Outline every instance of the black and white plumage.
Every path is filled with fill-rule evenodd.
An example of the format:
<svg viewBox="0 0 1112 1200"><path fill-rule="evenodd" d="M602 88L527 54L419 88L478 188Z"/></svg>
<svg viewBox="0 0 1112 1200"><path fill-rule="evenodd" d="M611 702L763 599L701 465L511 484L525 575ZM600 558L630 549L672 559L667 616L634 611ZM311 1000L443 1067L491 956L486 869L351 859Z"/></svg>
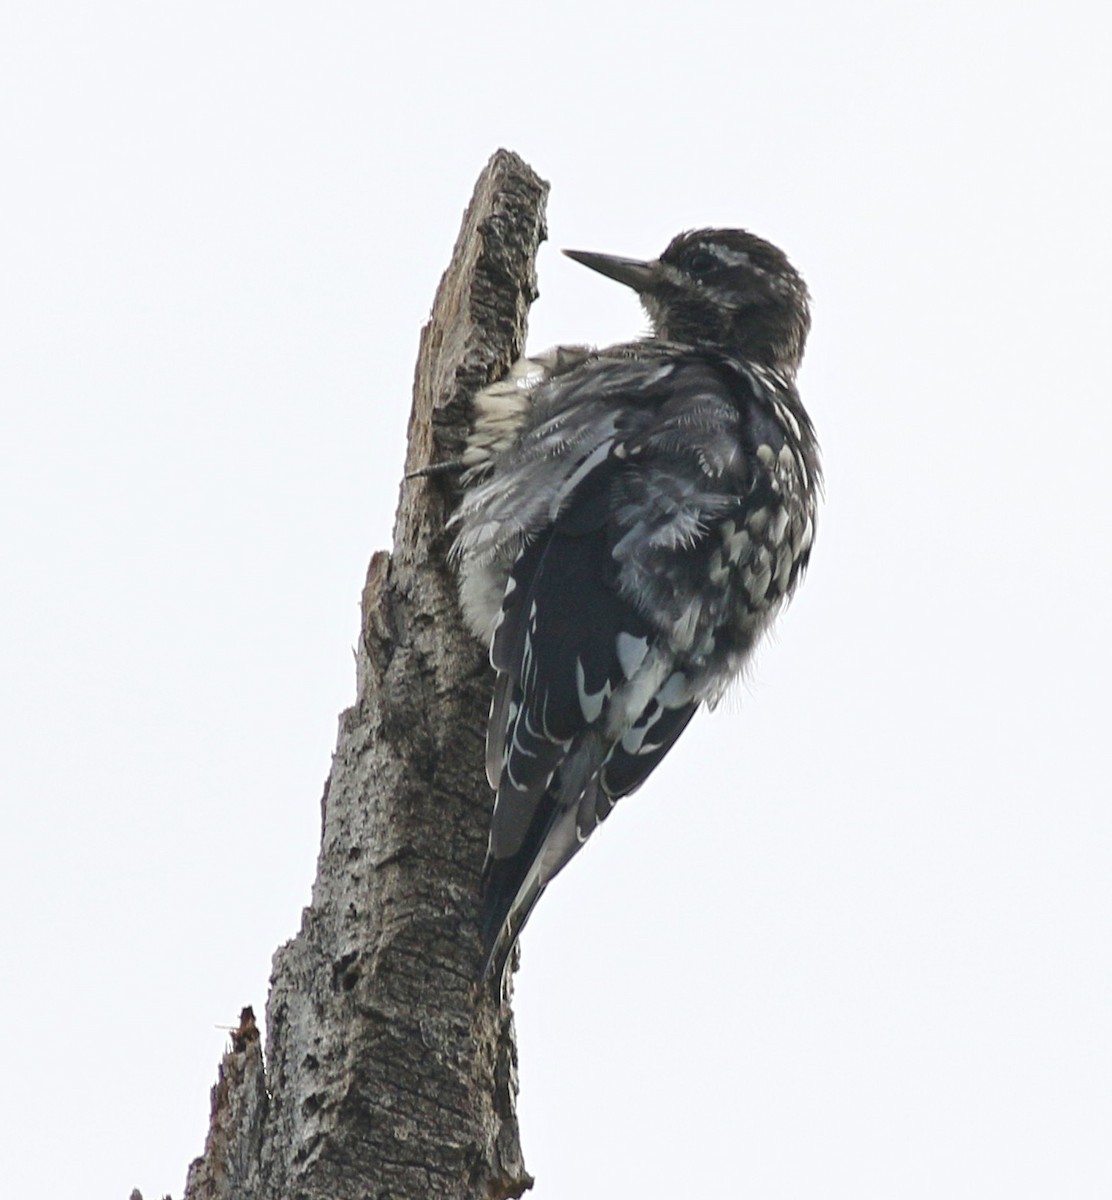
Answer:
<svg viewBox="0 0 1112 1200"><path fill-rule="evenodd" d="M637 789L667 752L699 706L718 701L799 581L812 544L819 477L816 438L793 384L810 323L806 285L779 249L743 230L703 230L681 235L652 263L570 251L568 256L637 290L654 326L651 338L598 351L570 346L518 363L508 377L477 395L457 541L461 601L469 626L488 645L497 676L488 729L487 774L496 794L484 882L483 933L488 962L500 978L513 943L542 891L622 797Z"/></svg>

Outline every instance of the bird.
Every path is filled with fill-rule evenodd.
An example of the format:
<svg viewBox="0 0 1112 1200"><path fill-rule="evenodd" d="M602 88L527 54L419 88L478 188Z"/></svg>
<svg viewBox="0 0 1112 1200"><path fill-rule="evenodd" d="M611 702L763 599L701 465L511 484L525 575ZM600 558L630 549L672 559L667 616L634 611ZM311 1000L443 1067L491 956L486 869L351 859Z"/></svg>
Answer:
<svg viewBox="0 0 1112 1200"><path fill-rule="evenodd" d="M571 344L516 362L507 376L475 395L453 546L465 623L487 648L496 674L487 730L486 772L495 797L482 883L483 975L501 984L512 948L538 899L618 801L641 786L702 706L715 707L800 581L811 553L822 478L816 434L794 384L810 327L810 293L783 251L744 229L702 229L680 233L654 261L566 249L570 259L636 291L651 325L646 337L601 349Z"/></svg>

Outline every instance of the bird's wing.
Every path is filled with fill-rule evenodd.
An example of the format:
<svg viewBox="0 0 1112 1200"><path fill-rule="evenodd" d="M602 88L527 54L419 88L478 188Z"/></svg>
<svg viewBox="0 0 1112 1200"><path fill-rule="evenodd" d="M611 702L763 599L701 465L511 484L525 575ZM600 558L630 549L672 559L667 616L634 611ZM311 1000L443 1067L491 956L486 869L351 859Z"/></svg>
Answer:
<svg viewBox="0 0 1112 1200"><path fill-rule="evenodd" d="M490 657L499 673L488 728L487 766L492 785L497 787L485 884L484 934L491 959L508 950L544 887L571 858L619 798L639 786L672 745L698 705L682 695L668 708L655 699L670 671L653 657L661 635L636 606L619 592L619 565L613 556L612 492L621 461L611 455L593 469L551 526L527 545L513 568Z"/></svg>
<svg viewBox="0 0 1112 1200"><path fill-rule="evenodd" d="M515 494L523 547L512 565L490 654L498 675L488 729L487 772L497 792L485 879L484 934L491 962L507 953L539 895L621 797L638 787L666 754L694 713L700 698L677 658L677 648L711 641L726 595L706 586L707 532L737 509L748 469L739 442L739 410L716 371L701 360L685 364L621 364L624 371L641 375L631 395L588 396L566 392L567 403L522 438L520 456L536 453L555 477L547 488L528 495L511 468L494 478L479 535L492 526L491 509ZM574 426L582 435L573 453L546 450L546 439L562 436L571 402L588 407ZM597 373L612 380L615 368L608 366Z"/></svg>

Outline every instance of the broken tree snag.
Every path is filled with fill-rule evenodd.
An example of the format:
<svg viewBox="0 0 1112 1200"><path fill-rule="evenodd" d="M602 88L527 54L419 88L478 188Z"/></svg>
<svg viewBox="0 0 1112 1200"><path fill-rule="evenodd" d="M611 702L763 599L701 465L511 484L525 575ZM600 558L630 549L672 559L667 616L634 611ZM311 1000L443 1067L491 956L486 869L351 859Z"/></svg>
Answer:
<svg viewBox="0 0 1112 1200"><path fill-rule="evenodd" d="M196 1200L222 1200L226 1197L255 1195L260 1147L267 1108L267 1094L260 1037L252 1009L248 1007L242 1011L240 1025L231 1035L231 1047L225 1054L218 1070L218 1079L212 1090L210 1125L203 1156L194 1161L189 1170L185 1194Z"/></svg>
<svg viewBox="0 0 1112 1200"><path fill-rule="evenodd" d="M185 1200L346 1200L350 1198L477 1200L519 1196L532 1183L523 1165L515 1111L516 1057L511 1013L479 982L478 887L492 802L483 772L484 727L491 683L484 650L461 627L446 524L458 497L457 476L446 471L403 483L392 552L373 555L364 589L355 705L341 715L337 747L322 806L323 827L317 877L298 935L275 954L267 1013L266 1092L261 1136L250 1140L247 1128L229 1133L254 1156L235 1188L221 1190L213 1149L217 1112L204 1156L191 1169ZM468 430L470 395L504 372L523 347L529 306L536 294L534 258L543 234L547 186L518 156L500 150L481 174L419 346L406 468L409 472L458 457Z"/></svg>

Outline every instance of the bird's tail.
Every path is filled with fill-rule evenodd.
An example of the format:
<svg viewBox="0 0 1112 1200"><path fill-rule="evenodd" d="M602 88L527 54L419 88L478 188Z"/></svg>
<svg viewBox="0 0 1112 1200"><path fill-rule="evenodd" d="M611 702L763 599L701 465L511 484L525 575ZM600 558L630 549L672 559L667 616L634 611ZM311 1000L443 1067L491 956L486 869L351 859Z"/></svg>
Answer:
<svg viewBox="0 0 1112 1200"><path fill-rule="evenodd" d="M534 907L545 889L534 873L522 882L522 874L528 872L528 864L520 864L517 854L509 859L489 860L484 875L483 907L481 931L484 952L483 979L490 975L496 987L500 989L508 960L518 937Z"/></svg>
<svg viewBox="0 0 1112 1200"><path fill-rule="evenodd" d="M610 810L612 799L603 795L597 775L605 755L600 739L590 736L579 748L580 752L564 761L539 803L530 825L515 852L499 858L489 854L483 873L483 901L481 927L485 956L483 976L493 972L498 986L514 944L548 884L582 846L595 826Z"/></svg>

